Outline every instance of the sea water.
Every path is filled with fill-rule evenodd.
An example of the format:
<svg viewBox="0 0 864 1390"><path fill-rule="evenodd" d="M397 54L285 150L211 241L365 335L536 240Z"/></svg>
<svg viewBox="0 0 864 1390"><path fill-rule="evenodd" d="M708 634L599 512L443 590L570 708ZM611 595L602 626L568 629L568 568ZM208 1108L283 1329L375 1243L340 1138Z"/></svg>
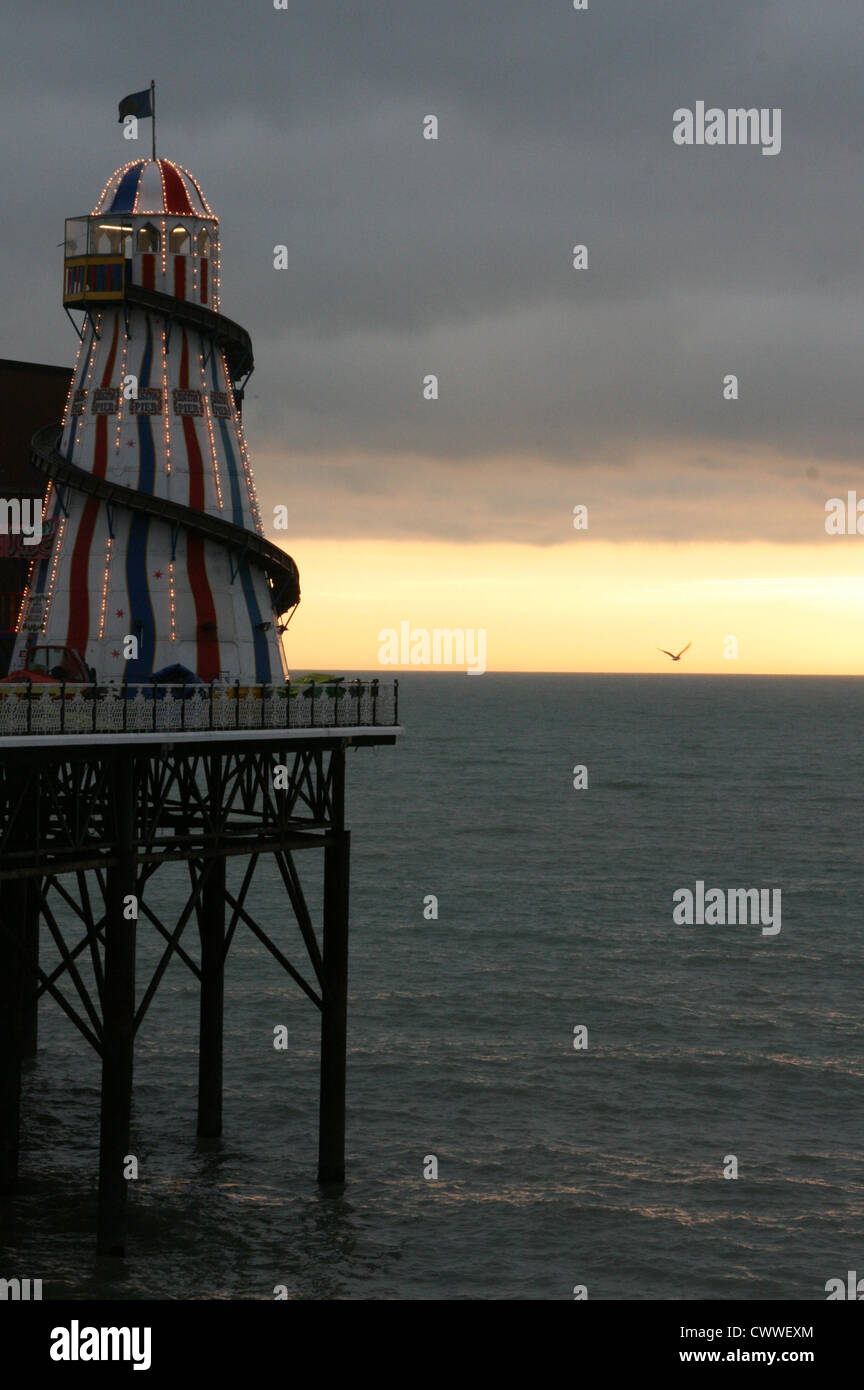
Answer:
<svg viewBox="0 0 864 1390"><path fill-rule="evenodd" d="M860 1266L864 1187L861 1116L864 1081L864 942L860 796L864 683L856 679L707 677L676 670L656 676L410 674L400 679L401 743L348 754L348 808L352 839L347 1185L340 1196L316 1189L318 1011L241 923L227 961L224 1138L196 1140L197 981L174 959L137 1036L132 1151L140 1174L130 1185L130 1256L98 1261L93 1253L98 1139L99 1061L51 1000L40 1006L40 1055L25 1071L21 1194L3 1204L2 1274L42 1278L45 1298L272 1299L277 1288L298 1299L571 1299L583 1287L590 1299L825 1299L825 1281ZM781 890L783 928L673 923L673 892L696 884ZM262 859L247 906L308 979L313 976L277 877ZM167 923L177 916L186 880L172 867L159 871L147 899ZM138 997L159 960L161 938L139 924ZM295 856L316 915L319 856ZM288 1048L274 1048L274 1029L288 1028ZM243 864L228 861L235 890ZM183 941L196 955L194 924Z"/></svg>

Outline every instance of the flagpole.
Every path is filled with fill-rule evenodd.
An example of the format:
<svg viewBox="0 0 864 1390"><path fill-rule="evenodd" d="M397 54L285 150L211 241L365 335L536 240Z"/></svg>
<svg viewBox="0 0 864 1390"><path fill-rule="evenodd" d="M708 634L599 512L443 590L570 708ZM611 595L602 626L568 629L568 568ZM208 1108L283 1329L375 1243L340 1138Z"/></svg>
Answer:
<svg viewBox="0 0 864 1390"><path fill-rule="evenodd" d="M151 80L151 101L152 123L152 156L154 163L156 159L156 120L155 97L155 80Z"/></svg>

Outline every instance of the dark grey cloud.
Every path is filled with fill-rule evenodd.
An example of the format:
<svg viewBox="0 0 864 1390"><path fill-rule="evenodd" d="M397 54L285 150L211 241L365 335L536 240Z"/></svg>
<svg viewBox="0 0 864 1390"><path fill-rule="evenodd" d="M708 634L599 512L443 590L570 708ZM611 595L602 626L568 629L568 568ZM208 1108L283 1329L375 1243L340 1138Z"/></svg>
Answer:
<svg viewBox="0 0 864 1390"><path fill-rule="evenodd" d="M268 4L154 2L131 10L95 0L68 6L36 2L2 18L5 223L3 354L49 361L70 360L75 342L59 308L61 219L90 207L113 167L131 156L115 118L118 97L157 78L160 151L193 169L223 223L223 307L253 332L258 365L249 390L247 421L262 497L290 501L303 534L425 535L548 542L557 537L561 504L589 486L614 535L673 536L709 506L723 535L806 539L824 479L806 479L807 467L859 476L864 328L857 304L864 211L859 173L864 145L859 1L698 4L591 1L585 14L563 1L374 0L365 6L293 0L285 13ZM672 141L672 112L701 100L720 106L782 107L782 153L770 159L754 148L677 148ZM441 378L440 401L423 402L419 383L431 371ZM728 371L740 377L740 401L723 402L720 384ZM589 271L571 270L570 247L587 243ZM427 112L441 121L437 144L420 138ZM275 243L289 246L289 270L271 268Z"/></svg>

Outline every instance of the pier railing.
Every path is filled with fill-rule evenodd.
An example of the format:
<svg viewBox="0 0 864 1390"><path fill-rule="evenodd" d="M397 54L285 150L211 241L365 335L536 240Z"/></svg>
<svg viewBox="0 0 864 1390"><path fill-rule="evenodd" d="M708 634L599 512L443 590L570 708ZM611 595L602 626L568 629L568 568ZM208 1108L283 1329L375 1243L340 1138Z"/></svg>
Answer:
<svg viewBox="0 0 864 1390"><path fill-rule="evenodd" d="M0 685L0 737L31 734L139 733L230 730L383 727L398 725L398 680L387 684L375 680L342 682L253 685L240 683L181 684L152 682L104 686L67 682L37 683L26 681Z"/></svg>

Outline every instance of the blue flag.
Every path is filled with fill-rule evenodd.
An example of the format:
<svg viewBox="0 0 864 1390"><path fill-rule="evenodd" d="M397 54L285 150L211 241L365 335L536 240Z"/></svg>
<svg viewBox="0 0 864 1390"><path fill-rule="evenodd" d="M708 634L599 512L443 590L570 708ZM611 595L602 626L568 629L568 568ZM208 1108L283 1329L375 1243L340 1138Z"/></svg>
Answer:
<svg viewBox="0 0 864 1390"><path fill-rule="evenodd" d="M153 116L151 101L151 89L147 88L142 91L128 95L122 99L119 105L119 114L118 121L122 122L125 117L130 115L139 118L144 118Z"/></svg>

